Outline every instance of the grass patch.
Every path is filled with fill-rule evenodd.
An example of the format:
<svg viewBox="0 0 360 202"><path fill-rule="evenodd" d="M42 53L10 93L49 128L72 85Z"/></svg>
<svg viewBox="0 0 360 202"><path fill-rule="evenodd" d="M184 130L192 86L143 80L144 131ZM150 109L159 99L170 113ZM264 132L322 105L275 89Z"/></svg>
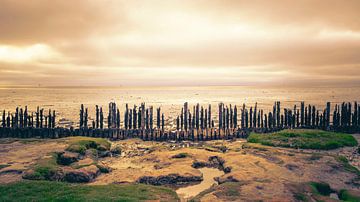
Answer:
<svg viewBox="0 0 360 202"><path fill-rule="evenodd" d="M346 157L342 156L339 155L334 157L336 161L340 163L346 171L354 173L358 175L359 177L360 175L360 171L355 167L351 165Z"/></svg>
<svg viewBox="0 0 360 202"><path fill-rule="evenodd" d="M248 142L253 143L259 143L263 145L281 147L297 148L306 149L310 149L329 150L338 148L346 146L355 146L359 144L354 137L349 134L332 132L319 130L301 129L295 129L293 130L284 130L277 132L266 134L251 133L248 138Z"/></svg>
<svg viewBox="0 0 360 202"><path fill-rule="evenodd" d="M1 169L11 166L9 164L0 164L0 169Z"/></svg>
<svg viewBox="0 0 360 202"><path fill-rule="evenodd" d="M351 202L356 202L360 201L360 195L358 195L351 191L345 190L340 190L339 195L338 195L340 200Z"/></svg>
<svg viewBox="0 0 360 202"><path fill-rule="evenodd" d="M310 182L310 186L312 187L314 193L319 194L325 196L329 196L333 191L330 186L329 184L320 182Z"/></svg>
<svg viewBox="0 0 360 202"><path fill-rule="evenodd" d="M130 184L118 185L114 184L108 185L76 185L67 183L59 182L35 181L24 181L16 183L4 185L0 185L0 201L10 201L8 202L17 201L90 201L135 201L156 200L165 201L177 201L179 200L175 192L168 188L139 184Z"/></svg>
<svg viewBox="0 0 360 202"><path fill-rule="evenodd" d="M105 139L99 138L79 137L75 137L77 138L71 138L69 141L69 145L66 149L67 151L74 152L82 154L85 154L86 150L91 149L95 149L99 151L103 151L110 150L111 145L112 144Z"/></svg>
<svg viewBox="0 0 360 202"><path fill-rule="evenodd" d="M34 165L33 172L25 174L23 177L26 179L37 180L54 180L53 178L59 169L59 165L57 163L57 154L53 153L52 152L51 156L41 159L37 161L36 165Z"/></svg>

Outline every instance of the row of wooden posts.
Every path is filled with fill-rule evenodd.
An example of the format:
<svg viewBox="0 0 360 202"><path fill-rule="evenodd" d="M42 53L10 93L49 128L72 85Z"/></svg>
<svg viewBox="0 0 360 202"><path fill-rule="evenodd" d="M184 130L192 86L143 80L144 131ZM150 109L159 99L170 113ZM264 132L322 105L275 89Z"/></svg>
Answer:
<svg viewBox="0 0 360 202"><path fill-rule="evenodd" d="M3 137L13 136L12 132L18 136L22 136L26 137L35 135L34 131L45 134L40 137L60 137L61 133L68 134L64 136L78 135L115 138L123 139L133 137L139 137L145 140L201 140L224 139L240 137L246 137L250 131L265 132L275 131L287 128L311 128L347 132L353 133L360 132L360 106L357 102L349 103L336 104L331 115L331 103L327 101L325 109L319 109L312 105L306 105L302 101L299 108L296 104L291 108L285 108L281 111L281 103L278 101L274 103L272 109L266 113L261 108L260 110L256 102L254 106L247 107L244 103L239 110L237 106L227 105L221 102L218 106L218 116L212 116L212 105L202 106L198 103L191 109L186 101L179 115L175 118L176 127L165 127L165 118L159 106L156 110L156 121L154 121L153 106L147 107L144 102L138 108L135 104L132 109L126 104L122 123L120 111L115 102L109 103L107 122L107 127L105 127L103 108L96 105L95 108L96 113L95 118L89 125L89 118L88 109L81 105L80 110L79 129L72 128L68 129L56 127L56 112L49 110L48 116L44 114L44 109L37 108L36 112L30 114L27 109L17 108L15 114L7 113L3 110L2 119L2 126L0 130L0 136Z"/></svg>
<svg viewBox="0 0 360 202"><path fill-rule="evenodd" d="M1 126L4 128L55 128L56 124L56 113L54 109L53 112L50 108L47 115L43 108L37 107L37 109L34 115L34 112L29 113L26 105L25 108L21 108L17 107L14 114L7 112L3 109L2 118L2 122Z"/></svg>

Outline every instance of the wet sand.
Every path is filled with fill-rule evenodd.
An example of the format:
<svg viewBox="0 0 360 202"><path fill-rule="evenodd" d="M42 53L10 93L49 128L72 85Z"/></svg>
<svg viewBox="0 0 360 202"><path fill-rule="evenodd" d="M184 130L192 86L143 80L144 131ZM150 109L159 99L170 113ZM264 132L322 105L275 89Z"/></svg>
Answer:
<svg viewBox="0 0 360 202"><path fill-rule="evenodd" d="M217 169L211 168L201 168L199 169L203 176L203 181L199 184L191 186L189 186L177 189L176 192L179 196L179 197L185 201L188 199L197 195L203 191L211 187L213 185L218 183L214 180L215 177L219 177L223 175L225 173L224 172Z"/></svg>

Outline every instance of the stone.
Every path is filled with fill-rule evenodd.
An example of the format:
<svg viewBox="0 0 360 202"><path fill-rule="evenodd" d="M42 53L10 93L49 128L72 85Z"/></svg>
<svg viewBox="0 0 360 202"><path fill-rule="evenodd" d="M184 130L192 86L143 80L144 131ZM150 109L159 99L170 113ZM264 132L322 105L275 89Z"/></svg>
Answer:
<svg viewBox="0 0 360 202"><path fill-rule="evenodd" d="M69 152L65 151L67 152L64 152L58 153L57 162L58 164L63 165L69 165L73 163L78 161L79 155L80 154Z"/></svg>
<svg viewBox="0 0 360 202"><path fill-rule="evenodd" d="M67 171L64 178L65 181L75 183L85 183L93 181L100 173L100 169L97 166L93 165L89 165L91 166L84 167L80 169L75 170L75 169Z"/></svg>

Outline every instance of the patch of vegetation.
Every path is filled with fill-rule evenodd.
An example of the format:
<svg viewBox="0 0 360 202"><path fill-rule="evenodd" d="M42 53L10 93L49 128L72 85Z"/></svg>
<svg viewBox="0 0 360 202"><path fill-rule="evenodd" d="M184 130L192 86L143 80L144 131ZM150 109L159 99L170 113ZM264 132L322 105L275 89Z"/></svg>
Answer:
<svg viewBox="0 0 360 202"><path fill-rule="evenodd" d="M59 169L59 165L57 163L57 154L53 153L50 157L44 158L37 161L36 165L34 165L33 170L33 172L27 173L23 176L24 179L39 180L55 180L57 179L53 179Z"/></svg>
<svg viewBox="0 0 360 202"><path fill-rule="evenodd" d="M296 193L293 195L296 200L301 201L308 201L308 200L305 194L303 193Z"/></svg>
<svg viewBox="0 0 360 202"><path fill-rule="evenodd" d="M248 142L253 143L259 143L263 145L279 147L285 147L307 149L313 149L328 150L335 149L340 147L349 146L355 146L359 144L354 137L349 134L332 132L319 130L301 129L295 129L293 130L284 130L277 132L266 134L251 133L248 138Z"/></svg>
<svg viewBox="0 0 360 202"><path fill-rule="evenodd" d="M310 182L310 186L313 188L313 192L317 194L319 194L325 196L329 196L333 191L330 186L329 184L321 182Z"/></svg>
<svg viewBox="0 0 360 202"><path fill-rule="evenodd" d="M185 158L191 156L187 153L178 153L180 154L173 155L172 158Z"/></svg>
<svg viewBox="0 0 360 202"><path fill-rule="evenodd" d="M0 164L0 169L1 169L11 166L9 164Z"/></svg>
<svg viewBox="0 0 360 202"><path fill-rule="evenodd" d="M118 185L114 184L106 185L94 185L90 186L86 185L72 184L59 182L37 181L24 181L12 184L0 185L0 201L6 201L10 202L14 201L90 201L88 200L95 201L145 201L149 200L172 201L179 201L179 200L176 194L173 190L163 187L139 184L128 184Z"/></svg>
<svg viewBox="0 0 360 202"><path fill-rule="evenodd" d="M354 173L358 175L359 177L360 175L360 171L355 167L351 165L346 157L338 155L340 156L334 156L335 160L336 160L341 164L346 171Z"/></svg>
<svg viewBox="0 0 360 202"><path fill-rule="evenodd" d="M106 139L98 138L81 137L78 137L70 139L69 145L66 149L67 151L74 152L82 154L85 154L86 150L91 149L95 149L99 151L103 151L110 150L111 144Z"/></svg>
<svg viewBox="0 0 360 202"><path fill-rule="evenodd" d="M340 200L351 202L356 202L360 201L360 195L358 195L355 193L351 191L345 190L340 190L339 194L338 195Z"/></svg>

